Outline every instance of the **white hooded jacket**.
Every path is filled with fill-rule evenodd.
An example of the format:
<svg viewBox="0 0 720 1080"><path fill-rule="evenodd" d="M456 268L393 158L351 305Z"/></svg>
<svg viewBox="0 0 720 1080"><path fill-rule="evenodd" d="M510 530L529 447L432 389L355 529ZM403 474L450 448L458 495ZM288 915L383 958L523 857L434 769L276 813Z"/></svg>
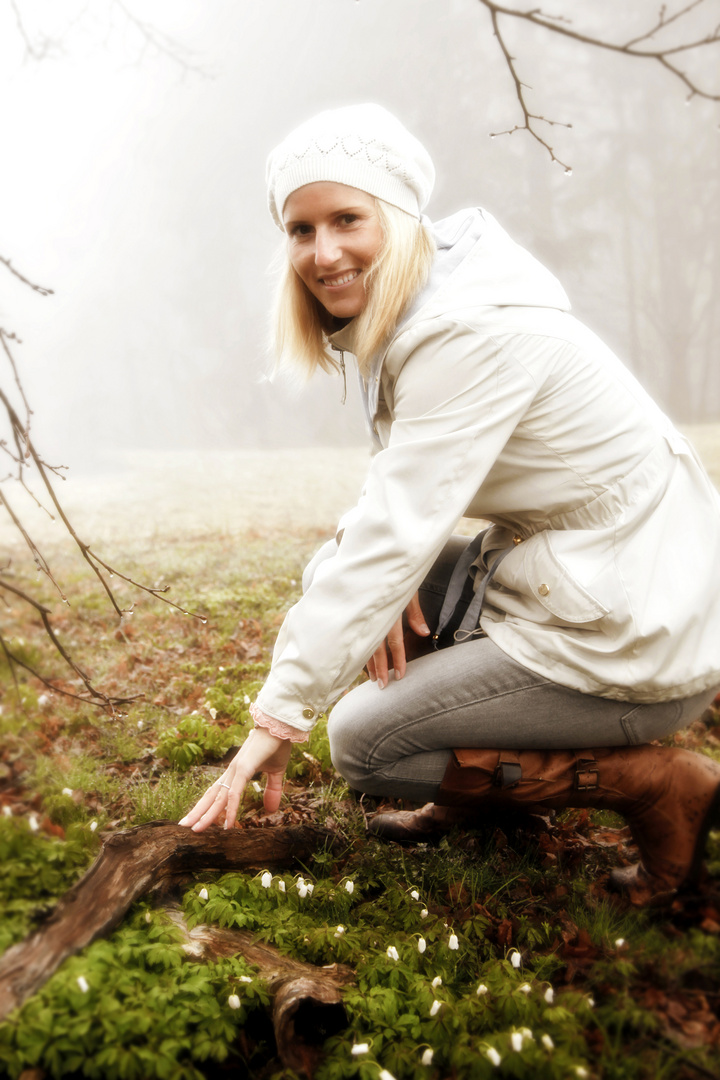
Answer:
<svg viewBox="0 0 720 1080"><path fill-rule="evenodd" d="M304 731L350 685L409 601L462 516L492 520L480 560L485 567L501 551L516 544L498 568L486 592L480 626L494 643L519 663L557 683L594 695L643 703L687 697L720 684L720 499L691 447L612 352L570 314L567 297L555 278L505 233L489 214L472 208L435 225L438 250L430 280L365 381L366 406L377 446L360 502L345 518L337 553L317 567L310 589L287 615L276 644L271 672L256 702L265 713ZM333 337L333 344L352 351L352 323Z"/></svg>

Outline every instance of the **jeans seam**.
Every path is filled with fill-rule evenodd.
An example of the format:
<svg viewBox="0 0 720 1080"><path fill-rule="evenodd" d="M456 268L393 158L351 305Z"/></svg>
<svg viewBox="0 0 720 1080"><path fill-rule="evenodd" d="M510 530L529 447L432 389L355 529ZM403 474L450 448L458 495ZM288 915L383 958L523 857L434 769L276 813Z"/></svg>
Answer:
<svg viewBox="0 0 720 1080"><path fill-rule="evenodd" d="M519 686L500 693L489 694L483 697L449 708L440 709L422 718L427 721L439 717L446 717L459 710L481 704L490 700L499 700L515 694L530 690L543 688L550 681L539 676L543 679L542 683L530 683L526 686ZM415 717L401 726L394 726L391 731L379 737L369 750L367 756L368 767L373 767L373 762L379 747L389 740L399 735L416 724L419 717Z"/></svg>

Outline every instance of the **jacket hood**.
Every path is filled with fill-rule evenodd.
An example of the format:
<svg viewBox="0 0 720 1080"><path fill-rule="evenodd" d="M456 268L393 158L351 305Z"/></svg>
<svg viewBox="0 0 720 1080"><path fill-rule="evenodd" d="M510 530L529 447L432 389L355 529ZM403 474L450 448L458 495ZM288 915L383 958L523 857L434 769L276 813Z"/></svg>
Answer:
<svg viewBox="0 0 720 1080"><path fill-rule="evenodd" d="M551 308L569 312L570 302L558 279L527 251L514 241L490 213L479 208L470 208L458 212L435 223L428 222L437 248L429 279L398 326L398 332L417 321L450 314L455 311L484 306L513 306ZM335 348L353 351L353 321L330 337L330 342Z"/></svg>
<svg viewBox="0 0 720 1080"><path fill-rule="evenodd" d="M512 306L554 308L565 311L570 310L570 301L556 277L527 251L514 241L490 213L478 207L460 211L432 225L432 232L438 249L428 282L403 320L403 327L418 317L429 318L457 310L483 306Z"/></svg>

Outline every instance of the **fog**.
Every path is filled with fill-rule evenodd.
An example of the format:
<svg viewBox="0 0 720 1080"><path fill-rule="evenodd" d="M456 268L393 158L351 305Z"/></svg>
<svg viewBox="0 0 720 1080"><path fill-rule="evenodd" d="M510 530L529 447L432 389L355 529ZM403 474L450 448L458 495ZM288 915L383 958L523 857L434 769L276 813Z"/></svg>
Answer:
<svg viewBox="0 0 720 1080"><path fill-rule="evenodd" d="M525 133L489 136L521 122L515 91L485 8L471 0L132 0L123 5L108 0L1 0L0 25L3 255L29 279L55 291L44 298L0 268L0 326L23 339L14 349L34 415L34 441L45 456L80 473L113 468L129 451L198 452L361 444L365 437L356 394L343 406L340 380L320 375L299 395L268 380L267 317L273 285L268 267L281 239L266 209L264 174L266 155L294 125L322 108L360 101L377 101L397 113L431 150L439 178L427 213L434 219L467 205L483 205L561 278L577 312L617 350L678 422L720 420L720 243L720 116L717 105L688 96L680 82L655 64L588 48L518 23L506 28L535 112L573 127L539 126L567 170ZM576 0L553 7L572 11L574 23L619 41L653 22L657 0L612 0L601 5ZM718 58L693 54L687 61L711 84Z"/></svg>

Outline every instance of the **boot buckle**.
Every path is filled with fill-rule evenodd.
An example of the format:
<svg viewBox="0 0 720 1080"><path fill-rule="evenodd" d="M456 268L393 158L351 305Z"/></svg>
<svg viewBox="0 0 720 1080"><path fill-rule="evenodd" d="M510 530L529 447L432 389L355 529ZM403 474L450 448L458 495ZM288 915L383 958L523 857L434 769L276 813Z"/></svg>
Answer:
<svg viewBox="0 0 720 1080"><path fill-rule="evenodd" d="M503 789L513 787L518 784L522 777L522 770L519 762L505 761L500 761L495 769L492 782L494 786L499 787Z"/></svg>
<svg viewBox="0 0 720 1080"><path fill-rule="evenodd" d="M595 758L581 758L577 761L574 779L574 788L578 791L585 791L597 789L599 785L599 770Z"/></svg>

